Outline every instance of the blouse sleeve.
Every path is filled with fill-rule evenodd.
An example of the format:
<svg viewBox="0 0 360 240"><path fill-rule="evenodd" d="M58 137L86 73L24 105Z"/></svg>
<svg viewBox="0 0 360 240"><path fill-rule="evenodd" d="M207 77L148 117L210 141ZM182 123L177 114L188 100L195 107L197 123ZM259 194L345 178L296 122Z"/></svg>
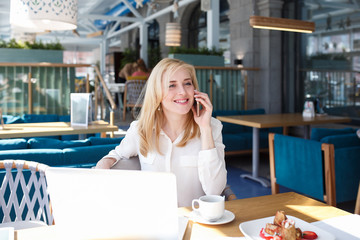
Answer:
<svg viewBox="0 0 360 240"><path fill-rule="evenodd" d="M122 158L130 158L130 157L138 155L139 141L137 126L137 121L133 121L130 126L124 138L120 143L115 149L110 151L104 158L108 157L116 159L116 161L118 161Z"/></svg>
<svg viewBox="0 0 360 240"><path fill-rule="evenodd" d="M201 184L204 191L207 195L213 194L220 195L224 189L226 185L227 179L227 173L225 164L224 153L225 146L222 141L222 135L221 131L222 129L222 125L220 121L214 118L213 117L211 121L213 138L214 138L215 148L207 150L201 150L199 153L198 171Z"/></svg>

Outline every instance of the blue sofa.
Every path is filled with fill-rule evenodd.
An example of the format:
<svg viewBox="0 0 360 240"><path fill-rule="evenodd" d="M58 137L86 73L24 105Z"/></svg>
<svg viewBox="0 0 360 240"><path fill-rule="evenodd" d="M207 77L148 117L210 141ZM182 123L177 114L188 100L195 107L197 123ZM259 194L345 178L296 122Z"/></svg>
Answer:
<svg viewBox="0 0 360 240"><path fill-rule="evenodd" d="M225 146L225 154L228 155L247 153L250 153L252 150L252 127L248 127L240 125L224 122L222 122L223 126L222 134L223 136L223 142ZM253 109L251 110L217 110L213 112L213 117L221 116L242 115L252 115L265 114L265 109ZM265 128L260 130L260 151L266 151L268 148L268 136L269 132L282 133L282 128Z"/></svg>
<svg viewBox="0 0 360 240"><path fill-rule="evenodd" d="M92 167L104 156L111 150L115 148L120 143L123 138L110 138L90 137L85 140L63 140L47 138L42 138L34 138L26 139L22 138L14 139L4 139L0 140L0 160L11 159L19 159L23 160L34 161L52 166L81 167Z"/></svg>
<svg viewBox="0 0 360 240"><path fill-rule="evenodd" d="M360 140L356 134L356 129L351 128L337 129L313 128L311 132L311 140L320 141L318 142L334 144L335 164L336 197L336 203L345 202L355 200L357 194L360 178Z"/></svg>

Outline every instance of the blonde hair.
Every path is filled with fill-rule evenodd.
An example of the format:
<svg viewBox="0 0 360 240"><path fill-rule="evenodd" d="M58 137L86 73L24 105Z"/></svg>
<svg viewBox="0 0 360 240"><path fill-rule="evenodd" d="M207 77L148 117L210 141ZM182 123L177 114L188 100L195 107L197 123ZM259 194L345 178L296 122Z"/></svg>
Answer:
<svg viewBox="0 0 360 240"><path fill-rule="evenodd" d="M170 79L174 73L181 69L188 71L192 80L195 89L198 89L198 82L196 76L195 70L193 66L177 59L164 58L153 69L147 81L145 93L143 100L143 103L138 120L138 130L140 137L140 152L143 156L147 156L148 153L155 150L160 153L159 138L164 119L164 115L162 110L158 110L161 106L161 102L165 94L162 90L162 83L166 90L170 80ZM200 135L199 128L194 119L193 113L191 109L187 115L187 120L185 126L185 132L183 138L176 146L182 147L186 145L187 141ZM163 77L165 81L162 81Z"/></svg>

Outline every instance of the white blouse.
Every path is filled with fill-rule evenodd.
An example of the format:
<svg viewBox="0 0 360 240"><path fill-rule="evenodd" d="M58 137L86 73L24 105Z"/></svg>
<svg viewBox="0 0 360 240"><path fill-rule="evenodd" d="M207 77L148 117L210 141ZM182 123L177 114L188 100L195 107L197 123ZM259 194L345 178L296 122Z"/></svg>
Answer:
<svg viewBox="0 0 360 240"><path fill-rule="evenodd" d="M173 142L170 139L162 130L160 133L160 137L159 141L161 154L157 152L150 152L146 158L140 152L140 144L137 126L138 121L133 121L130 126L125 137L118 146L105 157L110 157L114 158L118 161L122 158L129 158L135 156L139 156L142 171L158 171L171 172L176 175L177 183L178 207L191 206L192 199L196 199L203 195L207 195L214 194L219 195L225 189L227 178L227 174L224 157L224 150L225 146L222 142L222 123L213 117L211 120L212 132L215 144L215 148L207 150L201 150L201 141L198 137L190 140L184 147L179 147L175 145L182 139L184 132Z"/></svg>

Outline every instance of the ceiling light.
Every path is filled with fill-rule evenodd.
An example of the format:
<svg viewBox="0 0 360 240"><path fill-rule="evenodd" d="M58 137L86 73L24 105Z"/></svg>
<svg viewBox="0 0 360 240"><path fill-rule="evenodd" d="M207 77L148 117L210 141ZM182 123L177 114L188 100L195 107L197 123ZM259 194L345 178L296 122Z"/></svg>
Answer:
<svg viewBox="0 0 360 240"><path fill-rule="evenodd" d="M313 22L299 20L291 19L279 18L271 17L255 16L251 16L249 21L251 26L254 28L257 28L273 30L288 31L294 32L311 33L315 31L315 23Z"/></svg>
<svg viewBox="0 0 360 240"><path fill-rule="evenodd" d="M166 23L165 43L166 46L180 46L181 44L181 27L179 23L173 22L168 22L170 23Z"/></svg>
<svg viewBox="0 0 360 240"><path fill-rule="evenodd" d="M14 27L24 28L29 30L33 29L42 30L71 30L76 29L77 17L77 0L56 1L50 0L39 0L35 1L29 0L10 0L10 24Z"/></svg>

